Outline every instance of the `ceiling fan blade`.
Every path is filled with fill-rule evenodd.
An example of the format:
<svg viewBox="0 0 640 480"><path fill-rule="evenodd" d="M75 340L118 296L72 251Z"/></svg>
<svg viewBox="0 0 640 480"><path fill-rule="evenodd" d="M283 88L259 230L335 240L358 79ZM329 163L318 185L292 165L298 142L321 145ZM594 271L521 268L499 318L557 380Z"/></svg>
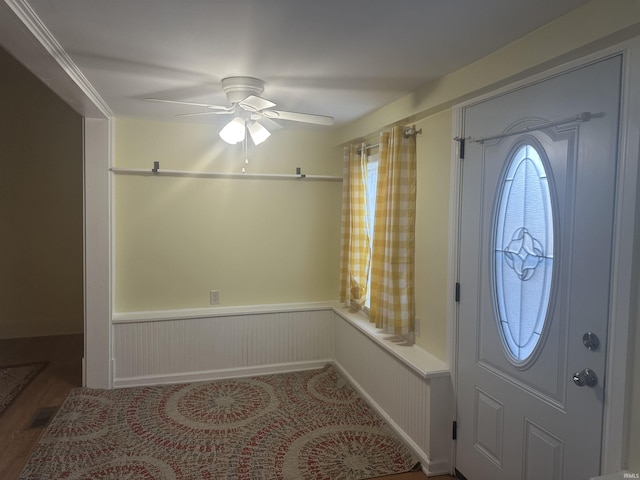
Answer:
<svg viewBox="0 0 640 480"><path fill-rule="evenodd" d="M184 105L196 106L203 107L211 109L220 110L230 111L233 107L227 106L222 106L199 103L180 101L162 99L152 98L144 98L144 100L164 103L168 103Z"/></svg>
<svg viewBox="0 0 640 480"><path fill-rule="evenodd" d="M252 113L251 120L260 122L260 124L272 132L283 128L282 125L271 119L266 117L260 113Z"/></svg>
<svg viewBox="0 0 640 480"><path fill-rule="evenodd" d="M253 95L249 95L249 96L237 103L242 107L247 110L252 111L259 111L276 106L276 104L270 101L260 97Z"/></svg>
<svg viewBox="0 0 640 480"><path fill-rule="evenodd" d="M181 114L177 114L174 116L179 117L195 116L208 115L229 115L233 113L232 111L207 111L205 112L187 113Z"/></svg>
<svg viewBox="0 0 640 480"><path fill-rule="evenodd" d="M261 112L265 117L273 119L294 121L314 124L330 126L334 124L335 120L333 117L321 115L303 113L283 111L273 110L268 110Z"/></svg>

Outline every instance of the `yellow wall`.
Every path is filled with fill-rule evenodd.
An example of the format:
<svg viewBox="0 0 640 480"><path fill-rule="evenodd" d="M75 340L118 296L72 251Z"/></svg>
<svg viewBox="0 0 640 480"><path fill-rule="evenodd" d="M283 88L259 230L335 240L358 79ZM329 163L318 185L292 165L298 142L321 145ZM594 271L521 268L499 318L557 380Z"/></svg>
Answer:
<svg viewBox="0 0 640 480"><path fill-rule="evenodd" d="M368 136L383 126L406 120L410 121L425 117L465 100L541 71L636 36L640 35L640 0L594 0L581 8L577 9L515 42L463 68L430 83L418 90L364 117L340 130L336 138L336 143L345 143L357 138Z"/></svg>
<svg viewBox="0 0 640 480"><path fill-rule="evenodd" d="M447 348L446 342L448 247L448 228L450 212L448 207L449 197L451 150L451 110L446 110L416 123L416 129L421 128L423 133L417 136L416 143L418 168L416 208L416 261L415 268L416 316L420 323L420 335L416 339L416 343L445 361Z"/></svg>
<svg viewBox="0 0 640 480"><path fill-rule="evenodd" d="M82 119L75 112L6 52L0 48L0 219L0 249L2 253L2 263L0 267L0 338L9 338L78 333L83 331L83 254Z"/></svg>
<svg viewBox="0 0 640 480"><path fill-rule="evenodd" d="M115 180L116 220L116 312L208 306L208 290L221 289L221 305L238 305L329 300L337 298L340 201L340 183L128 177L118 175ZM418 344L446 360L446 304L448 243L452 105L626 39L640 35L640 0L596 0L498 51L411 94L331 134L281 130L251 153L250 172L293 172L298 165L307 173L341 175L341 149L332 147L368 137L391 124L415 122L424 131L418 138L418 185L416 237L416 309L421 331ZM150 168L153 161L161 161L161 168L237 171L240 152L220 143L210 127L118 119L116 135L116 163L122 167ZM638 359L630 398L629 467L640 470L640 428L638 364ZM640 348L638 335L634 347Z"/></svg>
<svg viewBox="0 0 640 480"><path fill-rule="evenodd" d="M375 132L394 124L408 124L413 122L424 131L418 138L418 184L416 240L416 313L420 321L420 335L416 342L445 361L447 348L446 327L446 296L448 245L446 236L449 226L448 206L452 141L451 118L453 105L555 66L640 35L640 0L595 0L582 7L476 62L429 84L419 90L388 105L339 130L335 140L338 145L369 137ZM635 369L632 377L633 384L628 400L629 437L628 466L633 471L640 471L640 359L640 333L631 347L636 351Z"/></svg>
<svg viewBox="0 0 640 480"><path fill-rule="evenodd" d="M448 241L448 212L451 151L452 145L451 106L510 83L640 34L640 0L595 0L582 7L474 63L433 82L415 92L392 103L340 129L335 136L335 143L342 144L369 137L375 132L394 124L415 122L425 132L417 138L419 176L416 235L416 313L420 323L420 336L416 339L418 343L446 361L446 304Z"/></svg>
<svg viewBox="0 0 640 480"><path fill-rule="evenodd" d="M338 298L338 279L341 182L294 180L151 177L115 175L115 311L120 312L209 307L209 290L220 290L220 306L328 301ZM209 171L239 173L243 163L241 147L224 144L211 126L118 119L116 123L116 166L148 169L158 160L162 169ZM342 176L341 154L333 147L328 133L315 133L305 130L280 129L260 146L250 149L248 173L293 173L298 166L307 174Z"/></svg>

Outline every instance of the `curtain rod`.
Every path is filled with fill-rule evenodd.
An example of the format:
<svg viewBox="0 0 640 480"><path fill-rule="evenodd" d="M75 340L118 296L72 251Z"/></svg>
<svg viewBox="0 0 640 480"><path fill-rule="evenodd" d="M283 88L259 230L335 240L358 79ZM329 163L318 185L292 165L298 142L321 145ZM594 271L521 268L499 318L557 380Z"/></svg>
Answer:
<svg viewBox="0 0 640 480"><path fill-rule="evenodd" d="M475 143L483 143L490 140L499 139L506 137L543 129L575 122L579 123L582 122L587 122L594 118L598 118L605 115L602 113L582 112L571 117L559 120L546 122L541 124L525 127L521 129L480 138L468 138L469 141ZM455 140L459 140L459 136L453 139Z"/></svg>
<svg viewBox="0 0 640 480"><path fill-rule="evenodd" d="M196 171L174 170L160 170L159 166L159 162L154 162L153 169L140 169L111 167L110 171L116 174L138 175L145 176L168 176L191 177L218 178L247 179L258 179L289 180L293 179L306 180L333 181L343 181L342 177L321 175L309 175L301 173L301 169L298 167L295 174L279 174L257 173L237 173Z"/></svg>
<svg viewBox="0 0 640 480"><path fill-rule="evenodd" d="M410 136L414 136L422 134L422 129L416 129L414 125L410 127L405 127L403 133L404 138L409 138ZM366 145L357 149L357 153L361 155L363 147L366 151L367 150L379 147L381 145L378 143L376 144Z"/></svg>
<svg viewBox="0 0 640 480"><path fill-rule="evenodd" d="M377 144L365 145L364 145L364 149L367 150L377 148L381 145L378 142ZM363 147L361 147L357 149L357 153L360 154L362 153L362 149Z"/></svg>

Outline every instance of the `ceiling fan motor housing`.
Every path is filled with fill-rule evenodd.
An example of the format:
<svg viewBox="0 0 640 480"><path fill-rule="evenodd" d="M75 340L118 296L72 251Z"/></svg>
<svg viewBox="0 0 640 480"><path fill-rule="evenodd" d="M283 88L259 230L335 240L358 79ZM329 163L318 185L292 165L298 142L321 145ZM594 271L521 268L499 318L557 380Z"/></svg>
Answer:
<svg viewBox="0 0 640 480"><path fill-rule="evenodd" d="M253 77L236 76L224 78L221 82L222 88L226 95L230 103L234 104L239 102L251 95L259 96L264 90L264 81Z"/></svg>

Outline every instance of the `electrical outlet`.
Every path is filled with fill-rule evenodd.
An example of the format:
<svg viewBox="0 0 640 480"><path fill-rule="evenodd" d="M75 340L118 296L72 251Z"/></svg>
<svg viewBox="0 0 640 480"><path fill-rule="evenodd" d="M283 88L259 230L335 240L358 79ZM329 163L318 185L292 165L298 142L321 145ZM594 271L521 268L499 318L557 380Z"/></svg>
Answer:
<svg viewBox="0 0 640 480"><path fill-rule="evenodd" d="M210 293L210 304L213 305L218 305L220 302L220 291L218 290L211 290Z"/></svg>
<svg viewBox="0 0 640 480"><path fill-rule="evenodd" d="M419 337L420 335L420 322L421 324L420 318L416 317L414 320L414 335Z"/></svg>

